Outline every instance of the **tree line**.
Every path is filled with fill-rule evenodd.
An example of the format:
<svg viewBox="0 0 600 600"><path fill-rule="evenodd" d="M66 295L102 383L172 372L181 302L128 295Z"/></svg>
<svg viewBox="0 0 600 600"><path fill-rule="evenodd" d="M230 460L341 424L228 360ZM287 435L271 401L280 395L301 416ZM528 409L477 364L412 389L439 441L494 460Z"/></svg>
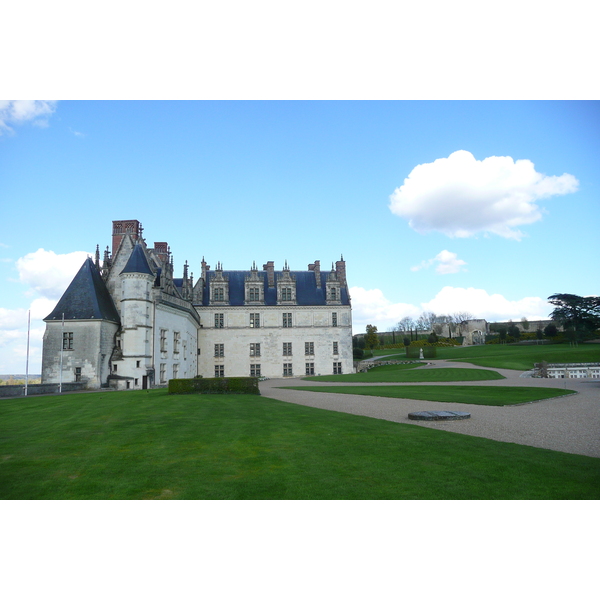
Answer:
<svg viewBox="0 0 600 600"><path fill-rule="evenodd" d="M459 331L459 327L462 322L475 318L471 313L465 311L446 315L438 315L432 312L423 312L418 318L406 317L399 321L391 330L403 334L408 334L410 340L414 334L419 331L431 331L441 336L444 326L448 326L449 336L451 337Z"/></svg>

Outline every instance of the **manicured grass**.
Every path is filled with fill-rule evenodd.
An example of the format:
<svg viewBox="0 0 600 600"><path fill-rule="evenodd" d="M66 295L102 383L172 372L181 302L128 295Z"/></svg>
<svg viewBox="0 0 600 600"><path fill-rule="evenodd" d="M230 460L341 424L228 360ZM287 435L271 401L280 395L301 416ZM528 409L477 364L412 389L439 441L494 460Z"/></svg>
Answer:
<svg viewBox="0 0 600 600"><path fill-rule="evenodd" d="M290 387L286 388L319 393L337 393L411 399L444 402L462 403L480 405L503 406L526 403L576 393L571 390L551 388L509 387L511 388L484 386L452 386L329 386L325 387L319 386Z"/></svg>
<svg viewBox="0 0 600 600"><path fill-rule="evenodd" d="M546 361L550 363L585 362L600 362L600 344L582 344L573 347L566 344L534 345L529 346L509 345L498 345L494 344L468 347L437 348L437 354L436 359L442 359L463 362L467 362L484 367L513 369L523 371L531 370L535 363ZM379 356L396 353L396 350L379 350L374 353Z"/></svg>
<svg viewBox="0 0 600 600"><path fill-rule="evenodd" d="M302 378L306 381L313 381L367 383L409 382L443 382L466 381L479 381L505 379L502 375L494 371L469 368L435 368L414 370L415 365L384 365L379 367L375 367L364 373L318 376Z"/></svg>
<svg viewBox="0 0 600 600"><path fill-rule="evenodd" d="M0 498L11 499L600 499L600 459L510 444L416 426L294 405L258 396L208 395L167 395L163 390L80 394L0 401Z"/></svg>

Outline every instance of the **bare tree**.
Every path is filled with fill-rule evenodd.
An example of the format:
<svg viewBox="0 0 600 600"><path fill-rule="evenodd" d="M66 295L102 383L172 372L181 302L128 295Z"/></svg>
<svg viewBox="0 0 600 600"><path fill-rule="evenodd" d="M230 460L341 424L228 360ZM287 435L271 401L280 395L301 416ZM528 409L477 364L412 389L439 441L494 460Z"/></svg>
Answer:
<svg viewBox="0 0 600 600"><path fill-rule="evenodd" d="M468 312L464 311L465 312L459 312L455 313L452 315L452 319L454 324L459 325L464 321L471 320L474 318L472 314Z"/></svg>
<svg viewBox="0 0 600 600"><path fill-rule="evenodd" d="M410 317L405 317L398 322L396 326L396 330L402 332L408 332L415 328L415 320Z"/></svg>
<svg viewBox="0 0 600 600"><path fill-rule="evenodd" d="M424 331L431 331L437 317L435 313L431 312L423 312L417 320L417 329Z"/></svg>

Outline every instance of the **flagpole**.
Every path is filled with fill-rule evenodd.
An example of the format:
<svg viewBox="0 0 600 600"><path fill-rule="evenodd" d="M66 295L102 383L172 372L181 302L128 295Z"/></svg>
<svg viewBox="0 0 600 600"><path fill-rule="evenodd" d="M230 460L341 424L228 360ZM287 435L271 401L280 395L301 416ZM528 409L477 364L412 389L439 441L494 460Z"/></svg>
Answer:
<svg viewBox="0 0 600 600"><path fill-rule="evenodd" d="M62 392L62 382L63 372L62 374L63 366L63 360L64 340L64 311L62 314L61 337L60 344L61 342L60 359L60 365L59 388L59 394L63 393Z"/></svg>
<svg viewBox="0 0 600 600"><path fill-rule="evenodd" d="M29 309L28 314L28 323L27 342L26 365L25 389L25 396L29 395L28 394L28 370L29 360L30 338L30 313L31 311Z"/></svg>

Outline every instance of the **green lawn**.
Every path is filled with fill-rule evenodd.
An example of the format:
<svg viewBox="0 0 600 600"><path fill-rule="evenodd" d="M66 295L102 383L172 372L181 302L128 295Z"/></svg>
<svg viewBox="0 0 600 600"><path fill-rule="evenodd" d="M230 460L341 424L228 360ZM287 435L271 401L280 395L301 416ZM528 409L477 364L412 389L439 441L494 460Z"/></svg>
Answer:
<svg viewBox="0 0 600 600"><path fill-rule="evenodd" d="M320 393L337 393L411 399L441 402L448 402L480 405L503 406L526 403L576 393L571 390L557 388L503 387L479 386L451 386L326 386L298 386L285 388Z"/></svg>
<svg viewBox="0 0 600 600"><path fill-rule="evenodd" d="M302 378L308 381L314 381L359 383L430 382L479 381L505 379L502 375L494 371L469 368L444 368L414 369L417 365L383 365L383 366L371 368L368 372L351 374L317 376Z"/></svg>
<svg viewBox="0 0 600 600"><path fill-rule="evenodd" d="M0 499L596 499L600 498L600 459L510 444L404 424L289 404L254 395L169 396L164 390L77 394L21 399L4 399L0 404Z"/></svg>
<svg viewBox="0 0 600 600"><path fill-rule="evenodd" d="M462 362L468 362L479 366L491 368L504 368L524 371L532 369L535 363L545 361L552 363L575 362L600 362L600 344L582 344L573 347L566 344L536 345L527 346L494 344L468 347L460 347L438 348L436 359L443 359ZM379 356L396 354L398 350L379 350L374 353Z"/></svg>

